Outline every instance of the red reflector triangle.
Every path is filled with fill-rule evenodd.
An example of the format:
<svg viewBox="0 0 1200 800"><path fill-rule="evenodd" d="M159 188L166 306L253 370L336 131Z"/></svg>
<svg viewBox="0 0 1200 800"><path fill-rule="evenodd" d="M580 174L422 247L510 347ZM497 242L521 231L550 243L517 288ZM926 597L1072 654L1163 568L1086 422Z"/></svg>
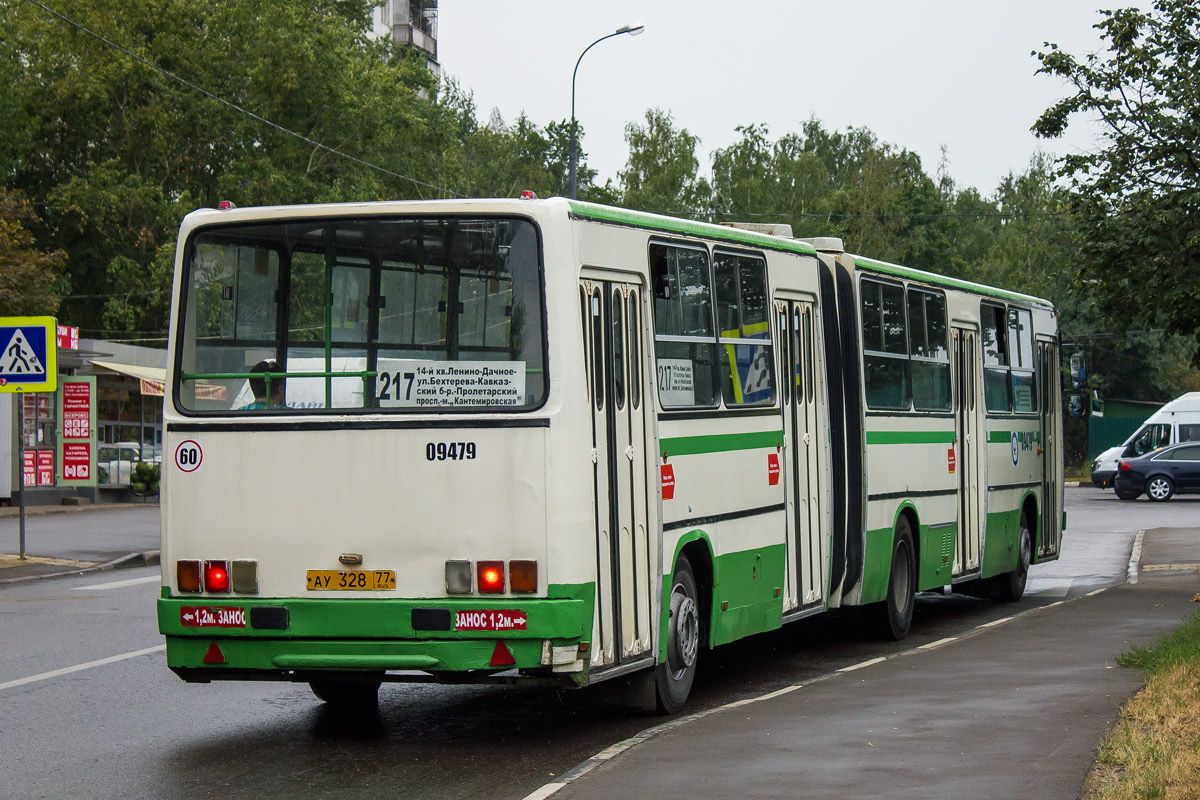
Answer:
<svg viewBox="0 0 1200 800"><path fill-rule="evenodd" d="M222 664L226 663L226 659L215 641L213 641L203 659L203 663L208 664Z"/></svg>
<svg viewBox="0 0 1200 800"><path fill-rule="evenodd" d="M515 665L515 660L511 653L502 641L498 641L491 658L490 666L510 666Z"/></svg>

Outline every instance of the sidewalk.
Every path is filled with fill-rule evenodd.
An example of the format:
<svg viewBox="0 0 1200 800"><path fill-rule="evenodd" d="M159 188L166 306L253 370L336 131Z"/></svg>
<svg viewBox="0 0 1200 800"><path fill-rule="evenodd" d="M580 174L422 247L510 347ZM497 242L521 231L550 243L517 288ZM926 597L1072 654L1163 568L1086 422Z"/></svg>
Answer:
<svg viewBox="0 0 1200 800"><path fill-rule="evenodd" d="M17 582L158 563L158 503L114 503L77 506L35 506L26 508L26 561L19 560L19 509L15 507L0 507L0 586Z"/></svg>
<svg viewBox="0 0 1200 800"><path fill-rule="evenodd" d="M1200 607L1190 601L1200 589L1200 529L1158 529L1145 532L1138 581L1039 608L946 641L853 667L752 702L668 722L649 738L608 758L595 758L564 779L565 786L549 785L529 797L582 798L645 796L704 798L973 798L1076 798L1104 733L1115 720L1122 702L1142 685L1138 675L1115 664L1113 657L1135 644L1147 644Z"/></svg>

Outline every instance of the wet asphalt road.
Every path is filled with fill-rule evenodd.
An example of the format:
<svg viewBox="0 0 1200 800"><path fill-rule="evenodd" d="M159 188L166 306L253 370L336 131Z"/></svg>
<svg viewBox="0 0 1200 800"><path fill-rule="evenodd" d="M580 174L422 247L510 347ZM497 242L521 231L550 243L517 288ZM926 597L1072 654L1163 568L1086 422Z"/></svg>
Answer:
<svg viewBox="0 0 1200 800"><path fill-rule="evenodd" d="M161 650L18 685L11 684L46 673L161 645L154 620L155 567L0 587L0 795L19 798L73 796L182 797L232 792L253 797L321 797L520 798L599 751L663 720L605 703L606 687L562 695L541 690L385 684L378 714L369 718L339 718L314 699L305 685L262 683L186 685L166 670ZM1200 517L1200 497L1180 498L1167 504L1121 503L1109 492L1085 488L1067 490L1068 527L1063 560L1035 568L1029 595L1014 607L953 595L921 595L912 634L904 643L883 645L859 634L853 613L830 615L704 653L687 713L781 688L878 655L907 649L964 632L987 621L1123 580L1135 531L1142 528L1195 526ZM100 514L71 515L73 524L92 525Z"/></svg>

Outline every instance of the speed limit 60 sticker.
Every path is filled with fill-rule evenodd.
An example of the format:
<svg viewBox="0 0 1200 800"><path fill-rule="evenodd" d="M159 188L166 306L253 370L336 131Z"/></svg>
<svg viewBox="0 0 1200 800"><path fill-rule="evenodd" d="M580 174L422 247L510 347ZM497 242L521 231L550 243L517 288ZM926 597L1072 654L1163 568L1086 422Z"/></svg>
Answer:
<svg viewBox="0 0 1200 800"><path fill-rule="evenodd" d="M195 473L203 463L203 451L200 443L196 440L188 439L179 443L175 449L174 460L176 467L181 471L187 473Z"/></svg>

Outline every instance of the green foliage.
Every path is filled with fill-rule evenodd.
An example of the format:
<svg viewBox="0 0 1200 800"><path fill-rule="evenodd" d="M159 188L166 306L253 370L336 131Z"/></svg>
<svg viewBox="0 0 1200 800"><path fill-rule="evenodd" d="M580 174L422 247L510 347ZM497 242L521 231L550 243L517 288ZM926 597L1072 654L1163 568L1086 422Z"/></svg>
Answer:
<svg viewBox="0 0 1200 800"><path fill-rule="evenodd" d="M1195 70L1200 51L1200 6L1188 0L1157 0L1151 12L1130 8L1104 12L1098 27L1108 52L1077 58L1048 42L1044 52L1035 53L1042 65L1039 71L1063 79L1074 92L1047 109L1032 128L1041 137L1061 136L1077 112L1100 118L1104 131L1104 147L1063 157L1060 172L1072 182L1071 206L1076 223L1081 277L1094 283L1096 300L1114 323L1163 323L1168 330L1196 340L1200 335L1200 95Z"/></svg>
<svg viewBox="0 0 1200 800"><path fill-rule="evenodd" d="M42 251L62 250L70 257L70 294L61 316L87 330L165 330L170 246L184 213L228 198L241 205L440 196L461 179L460 110L437 101L437 85L421 61L369 36L372 0L265 0L252 4L223 0L99 0L70 7L76 21L150 62L282 126L416 181L374 170L282 132L169 78L28 3L0 4L0 76L8 86L0 107L8 115L0 137L0 162L7 186L20 190L35 203L43 222L33 229Z"/></svg>
<svg viewBox="0 0 1200 800"><path fill-rule="evenodd" d="M1123 666L1138 669L1150 677L1157 673L1182 663L1200 663L1200 612L1196 612L1184 621L1180 626L1161 635L1148 647L1132 646L1129 651L1117 656L1117 663Z"/></svg>
<svg viewBox="0 0 1200 800"><path fill-rule="evenodd" d="M693 215L707 205L710 188L706 180L698 176L699 162L696 155L699 139L683 128L676 129L670 113L657 108L645 112L645 126L630 122L626 127L625 136L629 149L627 165L619 174L620 204L627 208L680 215Z"/></svg>
<svg viewBox="0 0 1200 800"><path fill-rule="evenodd" d="M38 221L31 205L19 195L0 189L0 316L54 315L59 307L62 287L62 272L67 259L61 250L50 252L40 251L28 226Z"/></svg>

